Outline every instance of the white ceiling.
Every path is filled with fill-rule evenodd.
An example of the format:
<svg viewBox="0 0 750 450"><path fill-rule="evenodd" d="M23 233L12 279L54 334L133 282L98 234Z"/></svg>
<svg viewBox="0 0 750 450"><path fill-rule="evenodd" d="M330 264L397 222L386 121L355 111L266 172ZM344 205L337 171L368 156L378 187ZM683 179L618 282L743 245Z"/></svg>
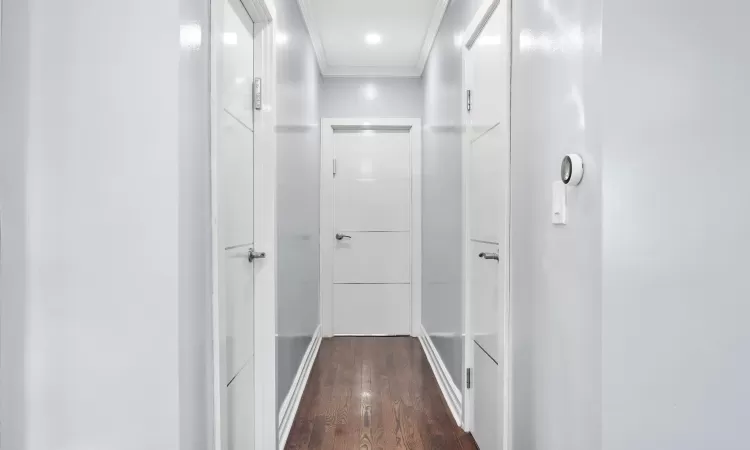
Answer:
<svg viewBox="0 0 750 450"><path fill-rule="evenodd" d="M420 77L449 0L298 0L315 48L321 70L324 76L397 76ZM382 38L378 45L369 45L366 41L366 35L376 33Z"/></svg>

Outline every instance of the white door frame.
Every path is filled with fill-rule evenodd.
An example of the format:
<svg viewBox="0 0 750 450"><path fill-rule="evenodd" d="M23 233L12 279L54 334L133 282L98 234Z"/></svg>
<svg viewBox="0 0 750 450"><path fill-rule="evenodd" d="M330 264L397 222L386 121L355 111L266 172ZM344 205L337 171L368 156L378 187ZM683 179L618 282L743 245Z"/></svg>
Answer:
<svg viewBox="0 0 750 450"><path fill-rule="evenodd" d="M411 307L411 336L419 336L421 329L422 273L422 230L421 221L422 199L422 138L421 119L415 118L323 118L321 122L321 186L320 209L320 264L321 276L320 281L321 328L323 337L333 337L333 308L332 293L333 287L334 225L334 179L333 175L334 145L334 130L360 131L375 130L396 130L409 131L411 146Z"/></svg>
<svg viewBox="0 0 750 450"><path fill-rule="evenodd" d="M253 262L262 266L255 267L254 292L254 440L256 450L276 449L277 445L276 371L276 284L277 264L276 211L276 112L275 27L272 23L276 15L273 5L267 0L240 0L254 23L254 76L262 79L262 109L254 112L254 248L267 254L266 259ZM226 418L222 416L222 393L221 362L221 342L219 316L219 297L221 278L218 261L224 250L219 248L218 211L218 172L217 167L218 139L222 109L219 88L223 55L223 0L210 0L211 15L210 50L211 195L212 251L212 332L213 416L214 450L222 450L222 428Z"/></svg>
<svg viewBox="0 0 750 450"><path fill-rule="evenodd" d="M468 368L474 368L474 346L471 337L470 278L469 261L477 256L470 254L469 229L469 185L470 167L469 154L471 147L471 140L468 110L463 106L462 167L462 181L463 213L462 236L463 256L462 269L463 299L464 352L463 379L462 387L464 401L463 421L465 430L472 431L474 426L474 389L467 389L466 376ZM503 377L500 388L503 393L503 412L504 422L503 449L507 450L511 448L511 400L510 382L512 357L510 307L510 196L511 181L509 176L507 180L502 180L506 185L506 202L507 208L501 220L505 225L504 246L501 250L504 254L504 269L498 267L500 280L505 280L503 295L503 307L499 309L498 322L504 321L505 335L500 337L499 348L503 348ZM486 0L479 8L463 34L462 53L462 86L465 98L469 84L466 78L467 62L469 52L494 12L503 4L507 7L508 39L512 44L512 9L511 0ZM510 103L508 105L508 130L510 130ZM511 159L512 149L509 135L509 159ZM512 55L509 54L509 62L512 62ZM509 73L511 68L509 63L508 69ZM509 160L509 174L511 173Z"/></svg>

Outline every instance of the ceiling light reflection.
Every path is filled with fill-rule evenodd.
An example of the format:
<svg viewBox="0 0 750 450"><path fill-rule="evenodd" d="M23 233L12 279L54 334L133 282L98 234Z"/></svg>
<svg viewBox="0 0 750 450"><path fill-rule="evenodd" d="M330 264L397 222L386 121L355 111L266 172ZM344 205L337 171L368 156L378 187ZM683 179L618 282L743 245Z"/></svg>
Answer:
<svg viewBox="0 0 750 450"><path fill-rule="evenodd" d="M501 45L503 42L502 36L494 35L491 35L487 36L483 36L479 38L477 43L482 46L493 45Z"/></svg>
<svg viewBox="0 0 750 450"><path fill-rule="evenodd" d="M238 37L236 33L232 32L225 32L223 36L223 41L225 45L230 46L236 46L238 42Z"/></svg>
<svg viewBox="0 0 750 450"><path fill-rule="evenodd" d="M200 25L196 23L189 23L191 24L180 25L180 43L181 47L191 49L196 49L200 47L202 40L202 31Z"/></svg>
<svg viewBox="0 0 750 450"><path fill-rule="evenodd" d="M584 34L578 26L569 30L565 33L557 33L553 34L543 33L536 35L531 30L527 29L522 30L519 37L519 48L522 53L530 53L534 52L553 53L559 52L566 53L581 51L584 45Z"/></svg>

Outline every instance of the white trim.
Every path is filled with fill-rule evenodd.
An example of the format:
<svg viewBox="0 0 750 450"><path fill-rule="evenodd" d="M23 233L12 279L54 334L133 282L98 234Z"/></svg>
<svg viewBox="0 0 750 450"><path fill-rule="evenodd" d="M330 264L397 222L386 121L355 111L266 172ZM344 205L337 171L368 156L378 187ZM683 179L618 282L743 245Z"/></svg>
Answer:
<svg viewBox="0 0 750 450"><path fill-rule="evenodd" d="M240 0L254 23L257 24L270 23L276 15L274 5L267 0Z"/></svg>
<svg viewBox="0 0 750 450"><path fill-rule="evenodd" d="M310 0L298 0L298 5L307 28L316 56L320 72L324 75L328 68L327 59L320 35L313 19L310 4Z"/></svg>
<svg viewBox="0 0 750 450"><path fill-rule="evenodd" d="M311 0L297 0L303 18L312 42L320 71L323 77L394 77L417 78L421 77L440 28L443 19L451 0L438 0L433 11L430 23L425 34L418 59L415 65L410 67L378 66L365 67L361 66L349 66L329 65L323 43L311 9Z"/></svg>
<svg viewBox="0 0 750 450"><path fill-rule="evenodd" d="M485 0L480 6L471 21L462 35L462 47L467 48L471 48L478 37L491 17L501 0Z"/></svg>
<svg viewBox="0 0 750 450"><path fill-rule="evenodd" d="M276 83L276 62L275 26L268 22L260 24L256 21L255 34L255 58L256 76L263 79L262 110L255 110L255 212L254 237L256 248L267 253L266 259L257 261L255 272L255 337L254 341L255 353L255 449L274 449L278 441L277 426L277 411L276 335L278 252L276 212L277 166L276 137Z"/></svg>
<svg viewBox="0 0 750 450"><path fill-rule="evenodd" d="M417 64L417 68L420 74L422 74L439 31L439 29L450 2L450 0L438 0L435 6L430 24L426 33Z"/></svg>
<svg viewBox="0 0 750 450"><path fill-rule="evenodd" d="M220 296L223 290L219 268L220 262L223 257L223 250L219 240L218 217L218 160L217 156L219 147L218 139L220 119L222 108L219 97L220 63L223 45L219 40L219 36L223 36L223 2L219 0L211 0L210 7L211 24L210 43L210 135L211 195L211 222L212 244L211 254L212 284L212 343L213 431L213 450L222 450L226 447L225 443L227 426L223 418L223 411L226 404L226 387L223 382L225 378L223 361L225 357L222 344L222 321L220 303Z"/></svg>
<svg viewBox="0 0 750 450"><path fill-rule="evenodd" d="M470 139L467 127L469 120L465 104L468 86L466 73L468 69L466 58L466 49L462 47L462 97L463 101L461 105L462 111L462 157L462 222L461 226L462 240L461 261L462 273L462 320L464 340L464 359L462 369L462 384L461 388L463 393L463 419L464 429L470 432L473 428L473 390L468 388L466 377L468 369L474 368L474 348L471 335L470 297L471 277L469 266L470 257L469 236L469 215L470 211L468 203L469 194L468 187L470 160L469 155Z"/></svg>
<svg viewBox="0 0 750 450"><path fill-rule="evenodd" d="M304 391L308 381L321 344L321 326L319 325L314 334L293 381L292 386L281 406L279 413L278 444L277 448L282 449L284 448L290 432Z"/></svg>
<svg viewBox="0 0 750 450"><path fill-rule="evenodd" d="M511 210L512 204L511 187L513 146L511 137L512 133L511 123L512 117L512 83L513 39L512 0L504 0L506 3L505 7L507 34L510 44L508 48L508 106L508 120L507 124L508 136L508 176L506 188L506 210L503 219L505 223L505 246L504 257L506 262L504 271L499 274L505 278L505 285L503 302L504 326L503 347L504 353L503 357L504 371L502 391L503 395L504 429L503 450L509 450L513 447L512 432L512 409L511 390L513 351L512 336L511 299ZM495 0L495 9L499 7L500 0Z"/></svg>
<svg viewBox="0 0 750 450"><path fill-rule="evenodd" d="M419 340L429 363L432 369L441 391L456 422L459 427L463 426L461 411L463 410L462 391L454 383L450 374L427 332L422 325Z"/></svg>
<svg viewBox="0 0 750 450"><path fill-rule="evenodd" d="M407 124L403 121L420 120L418 119L378 119L367 118L363 119L322 119L325 120L337 121L329 125L332 130L361 131L374 130L410 131L414 128L413 124Z"/></svg>
<svg viewBox="0 0 750 450"><path fill-rule="evenodd" d="M411 335L415 337L422 335L421 309L422 297L422 132L421 121L417 120L410 131L411 141L411 167L412 171L411 178L411 212L412 216L411 224Z"/></svg>
<svg viewBox="0 0 750 450"><path fill-rule="evenodd" d="M334 336L337 337L412 337L411 335L403 334L405 335L384 334L380 333L370 334L345 333L339 333Z"/></svg>
<svg viewBox="0 0 750 450"><path fill-rule="evenodd" d="M415 67L392 67L388 66L378 67L373 66L369 67L351 66L326 66L321 70L322 76L330 78L351 78L370 77L391 78L395 77L406 78L417 78L421 77L422 71Z"/></svg>
<svg viewBox="0 0 750 450"><path fill-rule="evenodd" d="M266 259L254 262L254 385L255 449L272 449L277 445L276 382L276 275L277 271L276 212L276 84L274 28L271 24L275 16L275 9L269 0L240 0L253 21L255 76L263 79L263 110L255 111L254 126L255 163L254 168L254 211L255 248L268 254ZM217 163L219 120L222 109L220 102L219 85L223 43L223 0L210 0L211 23L210 34L210 85L211 157L212 288L213 390L213 418L214 450L226 449L225 434L226 426L222 411L226 401L226 387L223 382L220 304L219 298L222 290L220 263L224 249L220 246L218 224L218 198Z"/></svg>
<svg viewBox="0 0 750 450"><path fill-rule="evenodd" d="M320 317L323 337L333 337L333 326L332 322L333 312L332 297L333 283L332 256L334 241L330 231L334 229L334 221L331 214L323 213L332 207L333 201L333 124L321 118L321 174L320 181L321 185L320 200L320 233L319 240L320 262L320 281L319 290Z"/></svg>
<svg viewBox="0 0 750 450"><path fill-rule="evenodd" d="M510 264L510 220L511 182L510 175L506 181L506 202L507 208L502 219L505 224L504 251L505 270L498 274L505 282L503 305L498 320L504 320L504 333L501 344L503 351L502 383L503 401L503 450L509 450L512 445L511 375L512 369L511 321ZM462 250L463 264L463 295L462 303L465 336L464 355L464 377L467 368L474 368L474 349L471 326L469 258L473 257L469 253L469 193L468 189L470 138L468 131L470 129L468 112L463 108L462 164L463 168L462 194L463 198ZM467 79L467 72L471 72L471 64L468 60L469 51L502 1L506 2L507 35L512 43L512 0L485 0L478 10L463 34L462 51L462 93L471 88ZM474 389L467 389L464 378L464 428L472 432L474 424ZM512 64L512 46L509 46L508 62ZM509 159L512 159L512 147L509 135ZM510 104L508 104L509 111L507 128L510 134ZM511 173L510 160L508 174ZM510 73L511 68L509 63L508 68Z"/></svg>
<svg viewBox="0 0 750 450"><path fill-rule="evenodd" d="M323 338L333 336L333 303L332 299L333 279L333 256L334 238L333 201L334 183L332 170L334 153L333 148L334 131L338 129L361 130L409 130L411 143L412 188L411 252L411 307L410 330L411 336L419 336L421 332L422 272L422 254L421 250L422 236L421 220L422 200L421 190L422 178L422 162L421 119L415 118L322 118L321 123L321 172L320 213L320 312Z"/></svg>

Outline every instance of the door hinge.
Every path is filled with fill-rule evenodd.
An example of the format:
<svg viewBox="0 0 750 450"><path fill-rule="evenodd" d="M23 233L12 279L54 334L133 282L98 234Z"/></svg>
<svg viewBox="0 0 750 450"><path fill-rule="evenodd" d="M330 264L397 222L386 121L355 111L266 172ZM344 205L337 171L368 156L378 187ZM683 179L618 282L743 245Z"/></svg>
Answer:
<svg viewBox="0 0 750 450"><path fill-rule="evenodd" d="M471 370L472 369L468 368L466 370L466 385L467 389L470 389L471 387Z"/></svg>
<svg viewBox="0 0 750 450"><path fill-rule="evenodd" d="M253 85L253 104L255 110L262 110L262 82L261 78L254 78Z"/></svg>
<svg viewBox="0 0 750 450"><path fill-rule="evenodd" d="M335 177L337 173L337 159L334 158L333 161L333 176Z"/></svg>
<svg viewBox="0 0 750 450"><path fill-rule="evenodd" d="M471 100L471 90L467 90L466 93L466 104L467 112L470 112L471 110L472 105Z"/></svg>

